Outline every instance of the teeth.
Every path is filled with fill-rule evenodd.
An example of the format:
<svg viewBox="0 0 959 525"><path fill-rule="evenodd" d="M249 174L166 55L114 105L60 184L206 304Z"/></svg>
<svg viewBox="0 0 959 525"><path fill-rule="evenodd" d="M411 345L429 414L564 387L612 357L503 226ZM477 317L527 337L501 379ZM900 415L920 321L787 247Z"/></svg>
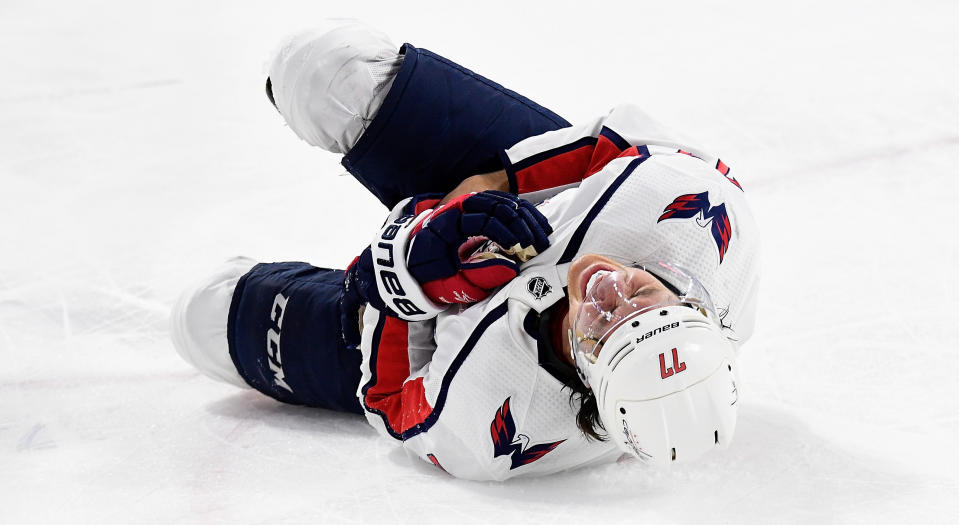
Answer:
<svg viewBox="0 0 959 525"><path fill-rule="evenodd" d="M592 287L604 276L613 272L603 270L599 270L592 275L588 281L586 287L585 294L588 295Z"/></svg>

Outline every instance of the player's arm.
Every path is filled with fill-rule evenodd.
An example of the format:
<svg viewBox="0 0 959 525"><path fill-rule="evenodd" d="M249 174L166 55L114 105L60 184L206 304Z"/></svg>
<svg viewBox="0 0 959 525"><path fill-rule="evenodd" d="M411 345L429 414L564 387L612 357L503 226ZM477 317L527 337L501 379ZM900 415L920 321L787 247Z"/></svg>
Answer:
<svg viewBox="0 0 959 525"><path fill-rule="evenodd" d="M465 179L441 200L440 204L444 204L456 197L475 192L480 192L490 190L505 192L509 192L509 180L505 170L498 170L500 171L474 175Z"/></svg>
<svg viewBox="0 0 959 525"><path fill-rule="evenodd" d="M547 248L552 230L547 219L531 204L512 195L494 191L464 194L440 205L437 196L419 196L399 202L371 244L346 271L347 310L354 313L361 302L407 321L420 321L432 318L452 304L467 304L480 301L519 274L519 265Z"/></svg>
<svg viewBox="0 0 959 525"><path fill-rule="evenodd" d="M465 362L482 342L482 334L502 319L506 309L504 305L483 311L479 316L462 314L442 322L442 334L436 332L436 323L409 323L369 308L364 314L363 350L359 399L369 423L381 434L401 442L407 451L443 469L453 476L471 479L503 479L515 473L481 449L471 445L488 433L477 435L474 417L463 417L464 407L458 402L451 403L451 398L462 399L461 385L471 383L470 374L475 373ZM482 380L491 388L495 388L496 379L487 377Z"/></svg>
<svg viewBox="0 0 959 525"><path fill-rule="evenodd" d="M501 159L505 168L499 171L470 176L443 198L442 203L465 193L489 190L508 192L532 200L540 200L534 194L548 193L552 194L577 184L590 175L600 170L609 162L635 146L689 144L633 106L619 106L608 115L580 125L547 132L524 140L501 153Z"/></svg>
<svg viewBox="0 0 959 525"><path fill-rule="evenodd" d="M533 201L548 197L564 189L578 185L582 180L599 171L608 163L618 157L648 154L648 147L659 147L683 152L716 163L717 169L724 170L716 158L689 146L689 141L667 129L635 106L623 105L615 108L607 115L582 125L552 131L526 139L503 152L501 156L510 192Z"/></svg>
<svg viewBox="0 0 959 525"><path fill-rule="evenodd" d="M368 307L364 313L364 327L361 346L363 353L361 369L362 374L358 395L369 422L382 433L400 440L404 440L423 429L423 424L432 412L434 405L427 400L424 380L429 368L429 358L432 354L432 331L434 323L411 323Z"/></svg>
<svg viewBox="0 0 959 525"><path fill-rule="evenodd" d="M552 131L526 139L503 152L501 157L510 192L522 196L575 186L585 178L597 145L597 138L602 128L602 117L584 124Z"/></svg>
<svg viewBox="0 0 959 525"><path fill-rule="evenodd" d="M564 128L525 139L502 153L500 157L506 169L494 172L475 175L467 178L442 199L444 203L458 196L472 192L491 190L507 192L525 197L542 192L554 193L577 184L590 174L595 172L630 146L624 140L603 126L608 117L601 117L582 125ZM540 200L535 197L529 200Z"/></svg>

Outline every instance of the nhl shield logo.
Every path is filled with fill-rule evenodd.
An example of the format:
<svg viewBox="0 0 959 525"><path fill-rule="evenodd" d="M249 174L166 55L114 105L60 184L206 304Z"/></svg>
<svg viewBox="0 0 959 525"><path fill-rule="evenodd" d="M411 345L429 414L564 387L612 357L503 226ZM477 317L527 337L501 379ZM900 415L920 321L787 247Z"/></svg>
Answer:
<svg viewBox="0 0 959 525"><path fill-rule="evenodd" d="M537 276L530 279L527 284L527 290L535 299L539 300L550 293L552 289L545 278Z"/></svg>

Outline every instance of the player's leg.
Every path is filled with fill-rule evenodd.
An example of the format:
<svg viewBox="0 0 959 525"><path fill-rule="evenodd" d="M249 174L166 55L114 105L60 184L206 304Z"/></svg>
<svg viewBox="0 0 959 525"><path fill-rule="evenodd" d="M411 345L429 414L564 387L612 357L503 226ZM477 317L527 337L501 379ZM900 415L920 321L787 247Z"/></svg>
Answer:
<svg viewBox="0 0 959 525"><path fill-rule="evenodd" d="M171 316L174 343L181 356L205 374L238 386L250 386L279 401L357 413L362 412L356 393L360 378L360 353L356 348L347 346L341 334L340 298L343 291L343 271L318 268L299 262L258 264L248 259L235 259L181 297Z"/></svg>
<svg viewBox="0 0 959 525"><path fill-rule="evenodd" d="M204 374L214 379L241 387L248 387L247 383L240 377L230 356L227 334L227 321L234 290L239 279L256 265L256 261L241 256L228 261L207 277L195 283L183 292L171 311L170 322L171 336L176 350L182 358Z"/></svg>
<svg viewBox="0 0 959 525"><path fill-rule="evenodd" d="M383 102L403 61L403 57L385 34L357 21L329 21L321 27L296 34L278 48L271 62L267 87L267 94L294 133L309 144L334 153L345 154L350 150L370 123Z"/></svg>
<svg viewBox="0 0 959 525"><path fill-rule="evenodd" d="M302 33L274 58L270 73L278 109L293 130L305 141L331 151L345 153L342 165L388 207L414 194L448 192L468 176L502 169L499 153L524 138L570 125L563 118L536 103L437 54L405 43L397 53L384 35L359 23L331 31Z"/></svg>
<svg viewBox="0 0 959 525"><path fill-rule="evenodd" d="M570 125L563 118L536 103L437 54L406 44L401 48L404 60L376 116L341 163L386 205L391 206L403 198L420 193L450 191L468 176L503 169L500 152L525 138Z"/></svg>

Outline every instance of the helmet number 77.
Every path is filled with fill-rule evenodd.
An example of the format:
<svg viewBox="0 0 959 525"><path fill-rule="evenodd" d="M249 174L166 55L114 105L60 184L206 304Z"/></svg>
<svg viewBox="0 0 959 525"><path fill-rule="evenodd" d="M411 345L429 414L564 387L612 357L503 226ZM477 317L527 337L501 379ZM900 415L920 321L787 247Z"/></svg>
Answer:
<svg viewBox="0 0 959 525"><path fill-rule="evenodd" d="M686 366L685 362L679 362L678 353L677 348L672 348L672 366L668 368L666 366L664 353L659 353L659 359L662 379L665 379L675 374L686 370Z"/></svg>

